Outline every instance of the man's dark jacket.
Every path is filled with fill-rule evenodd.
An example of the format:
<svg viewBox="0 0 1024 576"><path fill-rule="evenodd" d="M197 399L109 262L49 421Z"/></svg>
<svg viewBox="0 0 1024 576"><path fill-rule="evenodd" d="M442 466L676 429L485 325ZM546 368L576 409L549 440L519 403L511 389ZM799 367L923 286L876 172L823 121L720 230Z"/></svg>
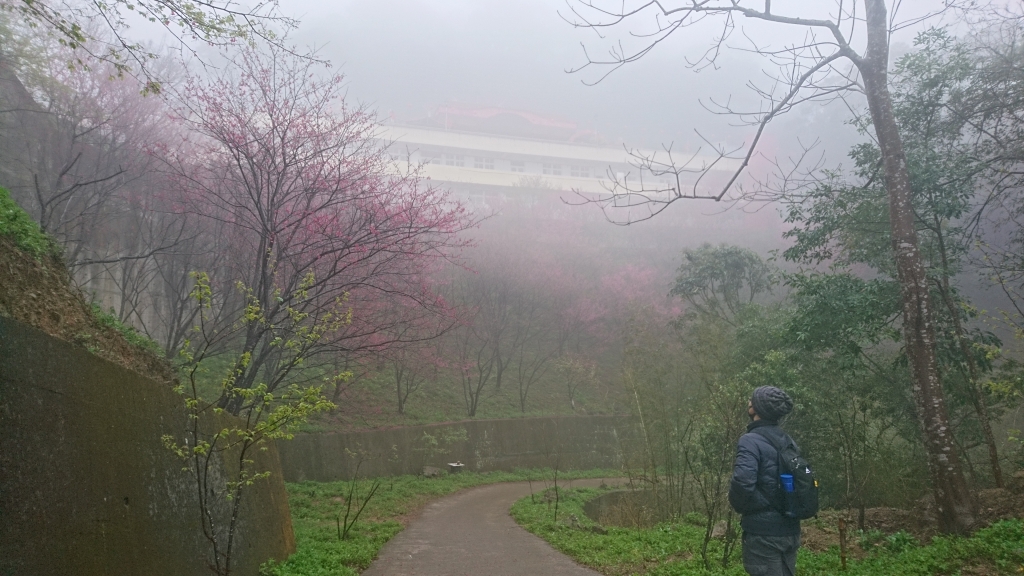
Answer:
<svg viewBox="0 0 1024 576"><path fill-rule="evenodd" d="M734 470L729 493L729 501L734 510L742 515L741 526L745 533L766 536L789 536L801 534L799 520L786 517L779 511L782 497L779 476L778 453L770 440L762 434L769 434L780 444L793 441L773 422L758 419L747 426L748 432L741 437L738 444Z"/></svg>

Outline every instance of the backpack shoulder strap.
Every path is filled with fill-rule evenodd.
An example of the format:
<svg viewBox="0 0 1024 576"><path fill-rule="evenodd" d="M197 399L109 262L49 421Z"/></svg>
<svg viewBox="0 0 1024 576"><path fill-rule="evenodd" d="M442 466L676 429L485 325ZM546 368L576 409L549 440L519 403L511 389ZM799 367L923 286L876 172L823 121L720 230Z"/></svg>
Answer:
<svg viewBox="0 0 1024 576"><path fill-rule="evenodd" d="M800 457L800 452L799 448L790 436L784 431L776 427L772 431L765 427L758 427L751 430L751 433L756 433L766 439L776 450L778 467L780 475L785 470L791 470L794 457ZM783 453L789 450L788 454L785 457Z"/></svg>

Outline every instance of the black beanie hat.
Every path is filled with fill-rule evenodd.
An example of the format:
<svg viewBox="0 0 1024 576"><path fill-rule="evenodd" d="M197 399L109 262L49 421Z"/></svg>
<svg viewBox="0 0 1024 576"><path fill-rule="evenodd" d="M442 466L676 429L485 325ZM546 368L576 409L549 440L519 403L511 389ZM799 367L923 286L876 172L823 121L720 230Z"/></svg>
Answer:
<svg viewBox="0 0 1024 576"><path fill-rule="evenodd" d="M751 403L754 410L761 419L774 422L785 416L791 412L794 404L791 398L782 389L772 386L761 386L754 390L751 399Z"/></svg>

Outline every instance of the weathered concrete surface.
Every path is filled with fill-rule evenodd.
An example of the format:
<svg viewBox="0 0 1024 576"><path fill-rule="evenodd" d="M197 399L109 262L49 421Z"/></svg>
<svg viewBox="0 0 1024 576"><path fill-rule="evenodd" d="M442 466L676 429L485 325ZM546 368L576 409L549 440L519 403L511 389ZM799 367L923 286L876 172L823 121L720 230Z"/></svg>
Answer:
<svg viewBox="0 0 1024 576"><path fill-rule="evenodd" d="M620 439L630 430L627 418L612 416L570 416L497 420L479 420L372 431L297 435L295 439L279 446L286 481L294 482L307 480L324 481L348 480L354 472L358 458L363 458L358 474L369 477L421 473L425 465L446 468L445 462L462 461L468 471L511 471L518 468L546 468L573 469L618 468L621 463ZM432 453L424 439L426 433L439 440L447 453ZM466 438L446 445L442 439L446 438Z"/></svg>
<svg viewBox="0 0 1024 576"><path fill-rule="evenodd" d="M439 500L427 506L422 515L384 546L377 559L361 576L480 576L598 576L597 572L577 564L539 538L530 534L516 524L509 514L509 509L515 501L530 494L530 485L524 482L491 485L466 490ZM573 480L572 486L599 486L604 480ZM539 492L543 488L534 482L533 489Z"/></svg>
<svg viewBox="0 0 1024 576"><path fill-rule="evenodd" d="M97 357L76 346L0 317L0 576L135 576L144 575L193 576L209 573L206 562L209 547L201 535L195 482L160 439L167 433L183 439L187 419L180 396L169 389ZM275 447L258 456L259 465L271 469L271 478L254 486L244 497L235 567L239 575L255 575L259 564L270 558L285 559L295 548L286 495Z"/></svg>

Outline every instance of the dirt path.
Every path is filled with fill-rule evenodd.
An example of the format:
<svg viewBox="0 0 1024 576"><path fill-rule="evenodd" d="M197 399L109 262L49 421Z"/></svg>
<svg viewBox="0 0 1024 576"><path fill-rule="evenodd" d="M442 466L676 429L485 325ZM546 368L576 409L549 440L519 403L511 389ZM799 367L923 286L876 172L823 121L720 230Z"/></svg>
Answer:
<svg viewBox="0 0 1024 576"><path fill-rule="evenodd" d="M441 499L427 506L421 516L384 546L375 562L362 575L367 576L549 576L598 576L597 572L580 566L539 538L530 534L516 524L509 514L509 508L517 500L530 494L530 487L526 482L498 484L469 489ZM602 479L572 481L572 486L599 486ZM544 485L534 482L534 492L542 492Z"/></svg>

